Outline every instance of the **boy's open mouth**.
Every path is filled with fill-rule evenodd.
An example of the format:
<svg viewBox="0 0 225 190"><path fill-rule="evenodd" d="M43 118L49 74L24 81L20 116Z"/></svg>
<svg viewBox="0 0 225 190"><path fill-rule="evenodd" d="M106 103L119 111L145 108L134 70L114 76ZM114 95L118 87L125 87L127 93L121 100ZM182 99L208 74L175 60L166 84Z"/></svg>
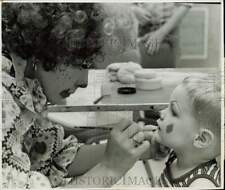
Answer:
<svg viewBox="0 0 225 190"><path fill-rule="evenodd" d="M159 131L161 130L158 119L156 122L157 122L157 126Z"/></svg>
<svg viewBox="0 0 225 190"><path fill-rule="evenodd" d="M70 89L65 89L67 90L62 90L64 91L60 92L60 96L63 98L66 98L70 96Z"/></svg>

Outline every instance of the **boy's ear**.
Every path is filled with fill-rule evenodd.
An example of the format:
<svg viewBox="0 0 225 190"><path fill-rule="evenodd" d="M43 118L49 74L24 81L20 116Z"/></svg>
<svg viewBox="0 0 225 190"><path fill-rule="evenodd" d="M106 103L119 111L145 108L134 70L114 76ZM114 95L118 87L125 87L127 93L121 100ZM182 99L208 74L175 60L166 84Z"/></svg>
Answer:
<svg viewBox="0 0 225 190"><path fill-rule="evenodd" d="M212 131L209 130L204 128L205 129L200 129L199 133L196 136L194 140L193 145L197 148L206 148L213 142L214 138L214 133L213 135Z"/></svg>

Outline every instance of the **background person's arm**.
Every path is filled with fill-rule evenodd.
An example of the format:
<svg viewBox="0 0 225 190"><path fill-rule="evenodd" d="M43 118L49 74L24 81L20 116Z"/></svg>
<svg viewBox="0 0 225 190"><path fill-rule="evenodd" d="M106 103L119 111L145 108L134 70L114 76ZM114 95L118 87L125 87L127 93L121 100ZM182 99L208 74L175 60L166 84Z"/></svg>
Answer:
<svg viewBox="0 0 225 190"><path fill-rule="evenodd" d="M140 25L144 25L147 24L150 20L151 22L151 13L147 10L144 8L135 4L131 6L131 10L132 10Z"/></svg>
<svg viewBox="0 0 225 190"><path fill-rule="evenodd" d="M182 20L188 12L191 7L192 7L191 3L190 5L186 3L186 4L183 5L178 7L177 9L169 19L159 30L162 34L164 37L170 33L174 28L180 24Z"/></svg>
<svg viewBox="0 0 225 190"><path fill-rule="evenodd" d="M167 35L179 25L184 17L187 13L191 7L191 3L190 5L186 4L183 5L178 7L171 17L167 20L168 21L157 30L153 32L148 33L141 38L140 41L145 43L145 46L147 50L148 54L152 55L158 52L160 48L161 44Z"/></svg>

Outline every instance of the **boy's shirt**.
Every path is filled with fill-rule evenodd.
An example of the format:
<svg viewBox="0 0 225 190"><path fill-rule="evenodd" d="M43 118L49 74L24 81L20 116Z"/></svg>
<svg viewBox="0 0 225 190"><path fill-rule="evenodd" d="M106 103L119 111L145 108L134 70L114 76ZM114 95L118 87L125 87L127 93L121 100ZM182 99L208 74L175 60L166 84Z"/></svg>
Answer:
<svg viewBox="0 0 225 190"><path fill-rule="evenodd" d="M188 187L192 184L191 183L200 178L204 178L210 180L216 187L220 187L221 182L220 175L220 168L217 163L215 159L209 161L201 164L195 168L183 175L178 178L173 178L172 176L170 167L172 163L176 160L176 153L172 152L169 157L168 161L166 162L166 166L163 172L159 178L157 184L158 182L158 186L163 187Z"/></svg>

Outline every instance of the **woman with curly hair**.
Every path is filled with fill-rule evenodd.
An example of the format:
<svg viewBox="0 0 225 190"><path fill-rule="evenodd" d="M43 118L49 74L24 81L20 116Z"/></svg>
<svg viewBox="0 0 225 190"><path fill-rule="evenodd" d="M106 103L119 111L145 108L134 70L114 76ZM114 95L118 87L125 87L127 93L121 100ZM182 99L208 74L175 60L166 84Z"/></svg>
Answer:
<svg viewBox="0 0 225 190"><path fill-rule="evenodd" d="M93 146L81 145L76 137L72 135L66 136L66 128L56 123L50 121L45 117L46 103L63 104L65 99L78 88L87 86L88 69L91 65L95 56L101 54L102 40L102 24L105 17L105 13L100 4L81 3L2 3L2 34L3 44L2 75L3 96L2 109L2 177L2 184L4 188L26 188L69 186L106 187L116 183L150 146L139 125L124 120L112 131L107 145L97 145Z"/></svg>

